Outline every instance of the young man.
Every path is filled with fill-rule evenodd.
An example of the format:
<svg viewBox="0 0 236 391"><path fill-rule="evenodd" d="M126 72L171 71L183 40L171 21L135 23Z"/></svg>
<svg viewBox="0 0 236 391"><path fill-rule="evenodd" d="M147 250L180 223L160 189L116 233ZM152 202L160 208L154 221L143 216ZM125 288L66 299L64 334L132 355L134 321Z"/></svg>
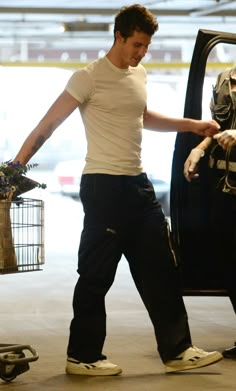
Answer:
<svg viewBox="0 0 236 391"><path fill-rule="evenodd" d="M160 356L167 372L178 371L197 368L211 364L220 360L223 356L218 352L207 352L192 346L186 310L182 298L176 259L171 243L169 228L161 207L156 199L153 187L142 167L141 156L142 127L155 131L193 132L200 135L211 136L218 132L218 125L213 121L201 121L172 118L148 110L146 106L146 72L140 62L146 54L152 38L158 27L158 23L152 14L143 6L135 4L121 9L115 18L114 35L114 43L106 55L73 74L65 89L26 140L14 160L24 164L31 158L56 129L75 109L79 108L84 123L88 145L85 165L81 181L80 195L85 215L79 250L78 272L79 276L74 292L73 304L74 316L71 322L67 355L66 372L70 374L87 375L115 375L122 372L120 367L108 361L103 352L106 330L105 296L113 282L120 259L124 255L128 261L133 279L153 324Z"/></svg>

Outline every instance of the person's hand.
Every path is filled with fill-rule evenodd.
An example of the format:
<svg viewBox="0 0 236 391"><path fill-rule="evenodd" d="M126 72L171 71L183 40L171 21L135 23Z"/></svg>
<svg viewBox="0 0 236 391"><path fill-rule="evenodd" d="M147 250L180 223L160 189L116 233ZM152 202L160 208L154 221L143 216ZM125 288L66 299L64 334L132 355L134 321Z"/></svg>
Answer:
<svg viewBox="0 0 236 391"><path fill-rule="evenodd" d="M201 158L202 157L203 157L205 153L204 150L197 147L192 149L184 164L184 175L187 181L190 182L193 178L197 178L199 175L197 172L198 168L198 164Z"/></svg>
<svg viewBox="0 0 236 391"><path fill-rule="evenodd" d="M194 133L195 133L201 136L209 136L211 137L215 135L219 132L220 129L220 125L214 120L205 121L203 120L198 120L200 121L196 121L196 125L194 131L193 129Z"/></svg>
<svg viewBox="0 0 236 391"><path fill-rule="evenodd" d="M226 149L236 145L236 129L230 129L221 132L215 135L214 136L213 138L217 140L218 144L224 149Z"/></svg>

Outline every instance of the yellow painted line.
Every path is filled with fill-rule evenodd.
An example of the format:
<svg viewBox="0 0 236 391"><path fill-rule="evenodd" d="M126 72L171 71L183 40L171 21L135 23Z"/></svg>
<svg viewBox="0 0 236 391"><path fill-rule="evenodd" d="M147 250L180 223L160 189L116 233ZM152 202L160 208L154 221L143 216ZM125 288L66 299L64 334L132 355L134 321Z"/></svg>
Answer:
<svg viewBox="0 0 236 391"><path fill-rule="evenodd" d="M85 66L89 63L75 62L34 62L30 61L24 62L10 62L4 61L6 62L0 62L0 66L13 67L44 67L69 68L80 68ZM155 62L153 63L143 63L144 67L148 69L176 69L189 68L191 63L187 62L173 62L169 63L161 62ZM236 64L235 62L208 62L207 65L207 69L215 69L230 68L235 66Z"/></svg>

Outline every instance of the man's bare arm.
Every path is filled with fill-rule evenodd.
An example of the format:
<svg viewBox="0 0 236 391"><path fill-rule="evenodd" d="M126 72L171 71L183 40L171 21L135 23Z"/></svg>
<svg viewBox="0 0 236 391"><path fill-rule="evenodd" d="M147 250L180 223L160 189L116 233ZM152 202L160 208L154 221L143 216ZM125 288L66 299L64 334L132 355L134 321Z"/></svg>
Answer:
<svg viewBox="0 0 236 391"><path fill-rule="evenodd" d="M174 118L149 110L145 110L143 118L144 124L143 123L144 128L151 130L158 131L165 131L188 132L192 132L201 136L212 136L219 132L220 128L219 124L213 120L196 120L188 118Z"/></svg>
<svg viewBox="0 0 236 391"><path fill-rule="evenodd" d="M49 109L45 115L25 140L19 151L15 157L14 162L18 161L22 164L26 164L35 154L42 146L45 142L52 134L64 121L79 105L79 102L74 98L66 91L63 91Z"/></svg>

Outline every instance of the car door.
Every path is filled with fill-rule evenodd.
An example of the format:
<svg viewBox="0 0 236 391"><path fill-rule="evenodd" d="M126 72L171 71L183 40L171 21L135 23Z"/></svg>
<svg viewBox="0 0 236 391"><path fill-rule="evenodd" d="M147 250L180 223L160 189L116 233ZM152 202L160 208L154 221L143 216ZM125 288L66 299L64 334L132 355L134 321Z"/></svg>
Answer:
<svg viewBox="0 0 236 391"><path fill-rule="evenodd" d="M226 295L227 293L222 281L221 264L224 260L216 260L214 256L214 243L209 243L209 229L207 221L207 216L208 206L206 194L207 188L207 181L205 175L206 161L202 158L200 169L200 178L189 183L185 179L183 173L184 162L192 148L198 144L202 138L192 133L178 133L176 137L172 165L171 187L170 200L170 212L172 233L180 265L182 269L185 295ZM202 119L202 108L203 88L208 58L214 48L219 44L230 45L236 45L236 34L207 30L199 30L196 40L189 72L184 111L184 117L188 117L198 119ZM226 65L222 63L222 69L219 69L219 73L225 69Z"/></svg>

